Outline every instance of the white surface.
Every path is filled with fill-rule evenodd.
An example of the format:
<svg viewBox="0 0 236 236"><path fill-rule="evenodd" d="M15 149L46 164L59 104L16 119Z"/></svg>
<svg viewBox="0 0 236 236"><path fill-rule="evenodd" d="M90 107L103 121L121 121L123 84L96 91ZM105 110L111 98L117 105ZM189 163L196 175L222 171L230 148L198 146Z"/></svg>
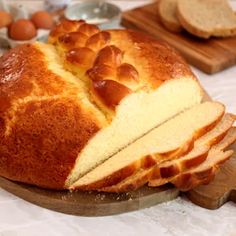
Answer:
<svg viewBox="0 0 236 236"><path fill-rule="evenodd" d="M151 235L160 236L164 235L169 236L207 236L211 235L218 236L236 236L236 205L233 203L228 203L218 210L210 211L191 204L187 199L179 198L173 201L155 206L151 208L116 216L93 218L78 217L65 215L46 210L28 203L0 189L0 236L60 236L69 235L67 236L92 235L104 236L111 235ZM212 97L225 103L229 111L236 113L236 65L226 71L210 76L203 73L196 69L193 69L204 87ZM115 1L124 9L143 4L149 1ZM234 4L236 10L236 2Z"/></svg>

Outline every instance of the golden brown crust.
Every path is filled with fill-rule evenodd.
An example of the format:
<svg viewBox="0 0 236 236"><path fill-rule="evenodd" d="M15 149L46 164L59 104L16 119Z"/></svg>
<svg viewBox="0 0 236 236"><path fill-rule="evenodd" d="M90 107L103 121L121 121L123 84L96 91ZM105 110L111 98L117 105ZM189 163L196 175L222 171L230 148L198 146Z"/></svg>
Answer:
<svg viewBox="0 0 236 236"><path fill-rule="evenodd" d="M78 48L74 48L67 52L66 56L66 60L72 64L74 65L78 65L83 68L86 68L92 65L95 59L95 53L90 49L86 47L80 47Z"/></svg>
<svg viewBox="0 0 236 236"><path fill-rule="evenodd" d="M115 68L121 65L122 59L122 52L120 49L113 45L109 46L107 46L101 49L98 53L95 61L94 66L99 65L107 65Z"/></svg>
<svg viewBox="0 0 236 236"><path fill-rule="evenodd" d="M141 33L129 30L120 30L98 31L96 27L90 25L82 22L69 21L67 20L56 27L49 36L55 40L56 42L61 35L71 32L78 32L88 36L88 38L84 46L90 48L98 55L103 54L103 59L105 63L113 67L118 67L123 57L122 63L129 63L139 74L146 75L141 77L150 87L155 87L160 85L160 82L178 77L186 77L186 76L194 78L194 76L186 62L183 59L176 51L165 43L156 40ZM83 44L84 39L79 43ZM84 27L88 30L85 32ZM88 70L93 68L91 66ZM111 61L107 59L111 59ZM94 66L96 66L96 62ZM60 48L60 41L59 46Z"/></svg>
<svg viewBox="0 0 236 236"><path fill-rule="evenodd" d="M145 36L141 33L129 30L126 33L128 37L138 48L132 47L128 55L136 58L134 67L139 71L140 77L142 79L141 72L145 72L149 75L146 79L148 83L154 88L156 88L163 82L174 78L189 77L195 78L187 64L181 56L172 48L167 44L163 42L158 42L150 37ZM148 67L143 66L145 65ZM143 67L141 70L142 65Z"/></svg>
<svg viewBox="0 0 236 236"><path fill-rule="evenodd" d="M122 63L117 69L117 74L118 80L124 83L130 83L131 85L139 83L139 74L135 67L127 63Z"/></svg>
<svg viewBox="0 0 236 236"><path fill-rule="evenodd" d="M114 110L124 97L131 93L131 90L125 86L115 81L111 80L94 80L96 81L92 81L92 90L94 95L98 97L96 98L99 100L109 108L109 109Z"/></svg>
<svg viewBox="0 0 236 236"><path fill-rule="evenodd" d="M219 166L225 162L232 156L234 152L232 151L228 151L226 152L221 154L222 158L218 161L214 163L214 161L212 164L201 170L194 170L191 172L182 173L172 180L171 181L174 185L182 191L188 191L199 185L206 184L207 184L213 180L211 179L214 179L216 173L219 168Z"/></svg>
<svg viewBox="0 0 236 236"><path fill-rule="evenodd" d="M58 189L62 189L66 179L72 168L79 152L81 151L88 141L100 128L96 118L91 115L89 110L85 109L77 95L79 89L67 82L57 75L48 70L44 56L34 45L25 45L14 49L3 56L0 60L0 171L1 175L10 179L24 182L44 187Z"/></svg>
<svg viewBox="0 0 236 236"><path fill-rule="evenodd" d="M49 35L49 37L48 41L53 44L55 44L60 36L64 35L64 34L77 31L81 25L85 23L86 22L82 20L78 21L74 21L65 19L64 20L59 23L61 24L56 25L51 31Z"/></svg>
<svg viewBox="0 0 236 236"><path fill-rule="evenodd" d="M160 176L158 177L163 178L169 178L178 174L183 170L188 169L189 169L194 166L197 166L202 163L206 160L208 154L209 148L207 148L206 151L204 151L198 155L190 159L186 159L180 162L177 161L171 165L166 165L158 167L159 168Z"/></svg>
<svg viewBox="0 0 236 236"><path fill-rule="evenodd" d="M79 32L80 32L88 36L89 37L94 36L92 35L96 35L95 34L100 32L99 28L95 25L92 25L90 24L85 23L83 24L80 26L79 25L79 30L78 28Z"/></svg>
<svg viewBox="0 0 236 236"><path fill-rule="evenodd" d="M64 34L62 35L58 38L58 42L67 50L69 50L75 48L79 48L84 47L85 43L86 42L88 38L85 34L78 32L72 32L70 33Z"/></svg>
<svg viewBox="0 0 236 236"><path fill-rule="evenodd" d="M77 75L79 70L80 74L82 66L84 76L87 75L87 80L112 80L124 85L134 92L143 87L147 90L151 90L155 89L165 81L174 78L188 77L195 78L184 60L171 48L164 43L155 40L140 33L127 30L118 30L100 31L94 26L84 23L70 22L66 21L61 25L57 26L51 34L49 42L55 42L59 51L64 50L66 54L66 68ZM88 57L81 59L75 64L75 61L68 58L68 50L76 50L77 47L93 51L96 58L92 64ZM101 103L101 98L96 104L103 110L115 109L107 106L108 101ZM94 90L93 83L87 83L91 85L90 91L92 98L97 95L92 94ZM117 94L110 93L111 98ZM68 34L62 35L63 30ZM68 25L65 31L64 25ZM81 38L77 35L83 34Z"/></svg>
<svg viewBox="0 0 236 236"><path fill-rule="evenodd" d="M93 35L89 38L88 39L85 46L95 51L97 51L106 46L110 43L111 37L109 33L104 31L100 32L99 32Z"/></svg>
<svg viewBox="0 0 236 236"><path fill-rule="evenodd" d="M104 64L100 65L95 66L87 71L87 75L89 76L92 81L96 81L101 80L99 81L107 80L111 80L115 78L116 78L116 70L114 68Z"/></svg>
<svg viewBox="0 0 236 236"><path fill-rule="evenodd" d="M160 169L156 167L152 168L152 171L145 170L137 172L137 178L132 178L128 179L124 182L120 182L116 185L111 186L99 189L99 191L106 192L113 192L117 193L133 191L139 188L149 182L148 185L151 187L158 187L170 182L183 191L187 191L199 185L209 183L214 177L216 170L218 169L220 164L222 164L229 159L233 152L227 152L225 156L222 152L222 159L214 165L209 165L204 169L200 171L186 172L182 172L174 178L160 178Z"/></svg>

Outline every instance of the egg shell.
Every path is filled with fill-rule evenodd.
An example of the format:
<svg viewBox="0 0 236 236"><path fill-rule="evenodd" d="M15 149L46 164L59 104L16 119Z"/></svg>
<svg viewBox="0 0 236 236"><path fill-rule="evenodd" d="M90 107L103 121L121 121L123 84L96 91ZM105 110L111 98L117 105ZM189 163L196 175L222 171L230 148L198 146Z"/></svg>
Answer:
<svg viewBox="0 0 236 236"><path fill-rule="evenodd" d="M34 24L36 28L43 29L51 29L53 27L54 23L52 15L51 16L48 12L44 11L37 11L39 12L35 12L32 16L31 19Z"/></svg>
<svg viewBox="0 0 236 236"><path fill-rule="evenodd" d="M20 19L13 23L12 23L9 29L9 37L14 40L24 41L25 40L29 40L35 37L36 37L37 33L36 27L34 25L30 20L22 19Z"/></svg>
<svg viewBox="0 0 236 236"><path fill-rule="evenodd" d="M10 13L4 11L0 11L0 28L8 27L11 23L12 23L13 19Z"/></svg>

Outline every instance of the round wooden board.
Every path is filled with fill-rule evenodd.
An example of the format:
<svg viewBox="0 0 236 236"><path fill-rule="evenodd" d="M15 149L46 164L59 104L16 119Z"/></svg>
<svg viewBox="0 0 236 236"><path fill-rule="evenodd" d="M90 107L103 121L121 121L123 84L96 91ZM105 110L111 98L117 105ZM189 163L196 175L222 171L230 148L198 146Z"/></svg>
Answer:
<svg viewBox="0 0 236 236"><path fill-rule="evenodd" d="M150 207L163 202L173 200L179 195L179 191L173 187L169 185L157 188L143 187L136 191L122 194L108 194L92 192L83 192L55 191L47 190L25 184L18 183L10 181L4 178L0 178L0 187L13 194L27 201L42 207L59 212L69 214L83 216L105 216L128 212Z"/></svg>

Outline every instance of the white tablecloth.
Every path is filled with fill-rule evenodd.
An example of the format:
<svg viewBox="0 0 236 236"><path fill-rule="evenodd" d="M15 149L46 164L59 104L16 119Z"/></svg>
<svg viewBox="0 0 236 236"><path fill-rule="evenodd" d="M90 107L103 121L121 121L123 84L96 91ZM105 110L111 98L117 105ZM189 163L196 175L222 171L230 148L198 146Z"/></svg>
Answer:
<svg viewBox="0 0 236 236"><path fill-rule="evenodd" d="M0 189L0 236L43 236L59 236L100 235L104 236L109 235L151 235L160 236L164 235L171 236L185 236L194 235L199 236L203 235L226 236L236 236L236 204L229 202L219 209L213 211L204 209L194 205L187 200L182 198L146 209L138 211L115 216L92 218L78 217L66 215L50 211L36 206L26 202ZM236 113L236 66L215 75L207 75L194 68L193 69L204 87L214 99L224 102L227 106L228 111ZM130 8L142 4L149 2L147 1L115 1L124 9ZM233 4L236 10L236 1Z"/></svg>

